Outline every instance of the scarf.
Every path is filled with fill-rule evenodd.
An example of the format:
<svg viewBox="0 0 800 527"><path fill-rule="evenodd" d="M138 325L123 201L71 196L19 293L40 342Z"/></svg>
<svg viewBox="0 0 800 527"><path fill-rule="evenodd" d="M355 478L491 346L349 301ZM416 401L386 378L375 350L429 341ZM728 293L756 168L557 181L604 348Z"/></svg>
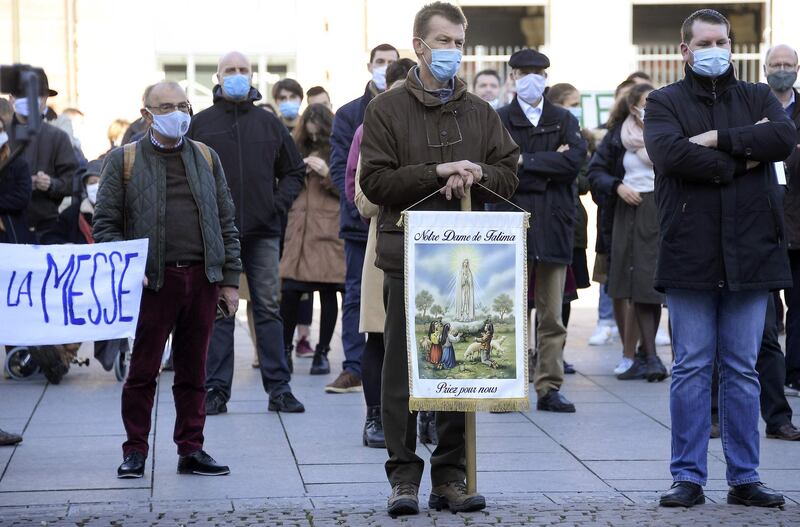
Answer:
<svg viewBox="0 0 800 527"><path fill-rule="evenodd" d="M642 162L652 167L653 165L645 148L643 136L643 128L633 115L628 115L621 127L621 141L626 150L635 152Z"/></svg>

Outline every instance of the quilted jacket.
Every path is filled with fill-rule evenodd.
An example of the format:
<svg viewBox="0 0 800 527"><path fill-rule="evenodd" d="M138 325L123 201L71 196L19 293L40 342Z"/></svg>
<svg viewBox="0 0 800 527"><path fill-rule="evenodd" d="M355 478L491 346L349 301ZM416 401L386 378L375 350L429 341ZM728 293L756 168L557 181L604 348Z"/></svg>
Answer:
<svg viewBox="0 0 800 527"><path fill-rule="evenodd" d="M149 288L157 291L163 286L166 248L164 219L166 204L166 162L154 149L148 136L137 142L135 161L128 184L123 184L123 148L113 149L104 162L93 222L93 235L96 242L105 242L145 238L149 240L146 273ZM242 267L238 234L234 221L235 210L218 155L212 150L213 172L197 146L187 139L181 152L190 188L198 207L205 250L206 274L210 282L226 286L238 287Z"/></svg>

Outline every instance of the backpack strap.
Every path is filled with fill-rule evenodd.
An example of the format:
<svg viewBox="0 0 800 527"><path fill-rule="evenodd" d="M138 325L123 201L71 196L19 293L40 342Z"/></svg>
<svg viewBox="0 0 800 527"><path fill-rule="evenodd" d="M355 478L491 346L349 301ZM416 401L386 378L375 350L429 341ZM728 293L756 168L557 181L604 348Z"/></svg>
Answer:
<svg viewBox="0 0 800 527"><path fill-rule="evenodd" d="M213 173L214 166L213 159L210 148L205 144L199 141L193 140L189 140L194 144L200 149L202 156L203 156L212 172Z"/></svg>
<svg viewBox="0 0 800 527"><path fill-rule="evenodd" d="M136 150L137 142L124 144L123 149L123 179L122 177L123 186L127 186L132 174L136 156Z"/></svg>

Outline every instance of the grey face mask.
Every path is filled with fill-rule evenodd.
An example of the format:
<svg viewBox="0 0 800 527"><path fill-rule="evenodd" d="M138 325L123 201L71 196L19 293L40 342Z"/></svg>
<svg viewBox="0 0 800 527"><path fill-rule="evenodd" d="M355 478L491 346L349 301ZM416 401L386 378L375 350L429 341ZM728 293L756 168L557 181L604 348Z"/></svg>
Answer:
<svg viewBox="0 0 800 527"><path fill-rule="evenodd" d="M792 88L797 79L798 75L796 71L792 71L780 70L767 75L767 82L771 89L778 92L782 92Z"/></svg>

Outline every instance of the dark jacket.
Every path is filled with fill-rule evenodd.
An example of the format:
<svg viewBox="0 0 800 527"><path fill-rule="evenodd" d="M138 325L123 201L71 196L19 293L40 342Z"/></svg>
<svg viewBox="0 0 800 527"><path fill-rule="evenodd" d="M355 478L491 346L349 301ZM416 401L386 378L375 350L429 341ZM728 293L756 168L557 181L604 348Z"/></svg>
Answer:
<svg viewBox="0 0 800 527"><path fill-rule="evenodd" d="M784 212L787 246L789 250L800 250L800 150L796 147L792 153L786 161L786 171L787 185L784 200ZM794 123L796 131L796 143L800 145L800 93L795 88L795 101L791 117Z"/></svg>
<svg viewBox="0 0 800 527"><path fill-rule="evenodd" d="M128 183L123 185L123 148L116 148L105 158L93 221L93 232L95 243L145 238L149 241L146 268L149 289L158 290L163 286L166 249L165 229L166 191L166 160L155 151L148 135L137 142L135 162ZM187 140L180 151L190 189L198 208L204 245L206 275L209 281L224 286L238 287L242 268L238 232L234 223L234 207L219 158L212 149L213 171L197 146Z"/></svg>
<svg viewBox="0 0 800 527"><path fill-rule="evenodd" d="M73 177L79 166L69 136L63 131L47 123L43 123L37 136L27 146L22 156L26 161L31 175L41 171L51 176L51 186L47 191L33 190L27 214L27 219L30 226L35 226L45 220L55 220L58 216L58 208L63 198L71 195L73 187ZM19 145L15 139L20 124L15 116L8 131L12 151Z"/></svg>
<svg viewBox="0 0 800 527"><path fill-rule="evenodd" d="M754 84L736 80L733 67L715 80L696 75L687 65L684 79L650 94L646 107L644 135L647 150L654 164L656 201L659 209L660 245L655 284L657 289L678 288L701 290L773 290L791 286L783 224L783 216L771 162L785 160L795 148L797 131L766 84ZM710 130L719 130L718 148L708 148L691 143L688 138ZM759 165L747 170L746 161L758 161ZM754 125L766 116L770 122Z"/></svg>
<svg viewBox="0 0 800 527"><path fill-rule="evenodd" d="M545 99L541 117L536 127L528 120L516 97L510 104L498 110L498 115L513 139L521 148L523 163L516 168L519 184L511 200L518 206L532 213L531 227L528 231L528 260L567 265L571 263L575 236L577 188L576 179L586 157L587 143L581 135L578 122L567 110L554 105ZM517 210L509 204L502 202L492 206L496 210ZM561 153L555 151L563 144L569 145L569 150Z"/></svg>
<svg viewBox="0 0 800 527"><path fill-rule="evenodd" d="M613 229L613 217L618 197L615 191L624 178L625 172L623 161L626 150L621 140L621 125L617 125L606 134L598 147L589 164L587 176L590 182L593 196L598 206L598 235L595 249L597 253L610 254L611 250L611 237Z"/></svg>
<svg viewBox="0 0 800 527"><path fill-rule="evenodd" d="M0 243L33 243L28 228L28 224L25 217L25 213L31 198L31 174L27 164L23 157L19 156L0 172L0 218L4 230L0 231Z"/></svg>
<svg viewBox="0 0 800 527"><path fill-rule="evenodd" d="M236 223L241 237L281 237L281 221L302 189L305 176L305 168L302 158L286 128L277 117L264 109L255 106L254 101L262 99L257 90L251 89L248 99L241 102L234 102L221 97L221 88L217 85L214 89L214 104L194 116L187 136L206 144L218 153L236 208Z"/></svg>
<svg viewBox="0 0 800 527"><path fill-rule="evenodd" d="M366 109L369 103L375 96L377 91L371 80L367 85L363 95L338 109L334 118L331 139L330 174L333 181L339 190L340 202L340 237L344 239L366 242L367 238L368 226L362 221L356 206L347 201L345 187L345 180L347 160L353 138L356 130L363 122Z"/></svg>
<svg viewBox="0 0 800 527"><path fill-rule="evenodd" d="M517 184L515 172L519 149L503 126L495 111L483 100L467 91L466 84L456 77L453 96L445 103L435 96L425 92L416 76L416 69L411 69L403 86L388 90L378 96L368 105L364 120L364 133L361 145L362 158L360 184L366 198L379 206L376 266L393 275L402 275L404 270L404 227L397 225L402 211L429 195L434 195L415 206L414 210L460 211L460 203L458 199L448 200L436 191L446 185L446 179L437 177L436 168L438 164L467 159L480 165L484 176L482 184L503 197L510 198ZM484 210L484 204L500 199L477 185L472 187L472 210ZM429 146L431 136L436 146Z"/></svg>

